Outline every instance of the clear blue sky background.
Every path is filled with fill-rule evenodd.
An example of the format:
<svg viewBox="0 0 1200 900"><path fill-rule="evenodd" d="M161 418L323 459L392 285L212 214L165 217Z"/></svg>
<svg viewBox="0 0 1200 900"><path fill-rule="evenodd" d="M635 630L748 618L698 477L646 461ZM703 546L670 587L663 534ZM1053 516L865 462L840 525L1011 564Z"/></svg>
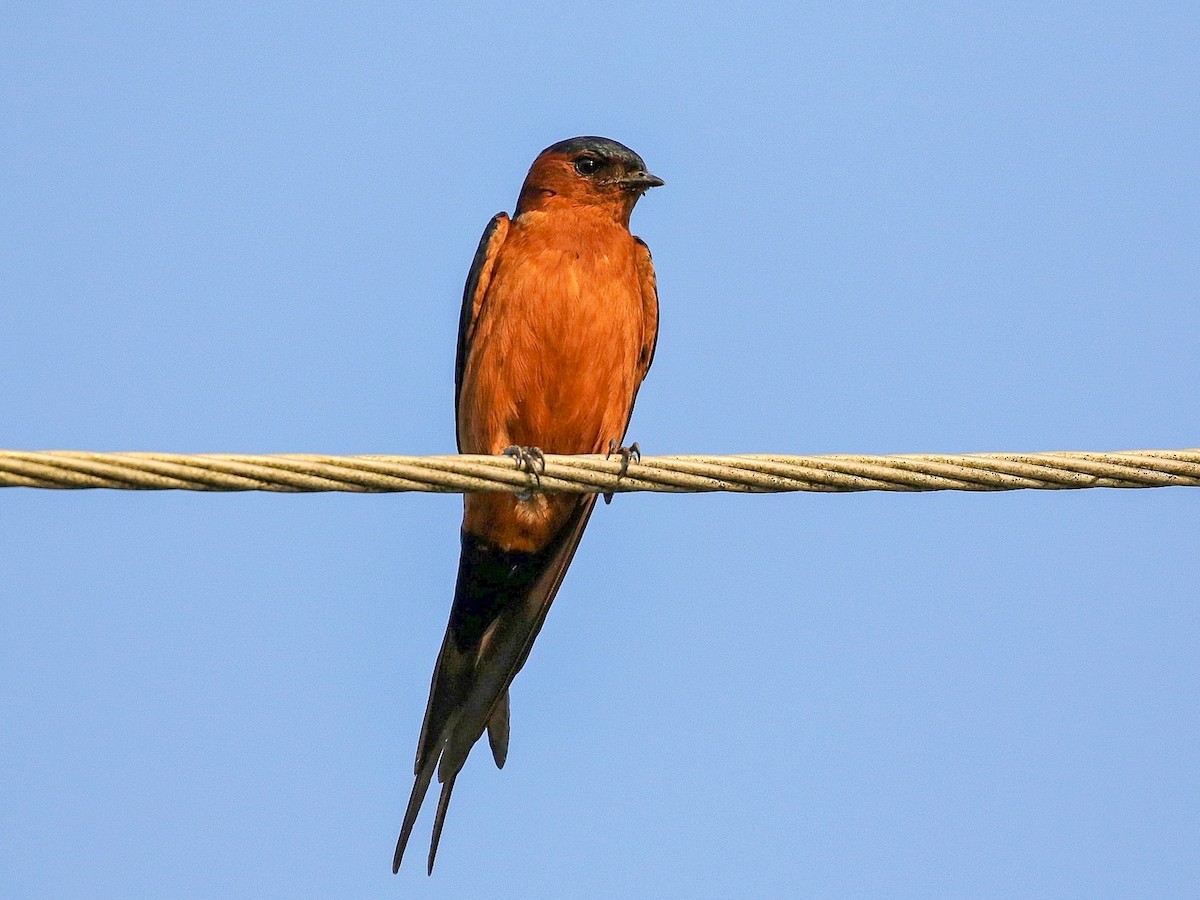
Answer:
<svg viewBox="0 0 1200 900"><path fill-rule="evenodd" d="M666 181L634 214L659 268L663 330L630 434L649 452L898 452L1186 447L1199 445L1200 12L1194 3L803 4L361 5L24 3L0 10L0 447L235 452L451 453L453 356L461 286L483 224L513 202L530 160L549 142L585 132L632 145ZM432 665L453 591L460 503L457 497L18 491L0 492L0 895L7 897L1113 896L1190 897L1200 879L1200 492L1185 490L942 495L626 496L598 513L529 663L515 685L512 752L502 774L480 752L459 782L433 880L422 869L428 809L400 876L389 871Z"/></svg>

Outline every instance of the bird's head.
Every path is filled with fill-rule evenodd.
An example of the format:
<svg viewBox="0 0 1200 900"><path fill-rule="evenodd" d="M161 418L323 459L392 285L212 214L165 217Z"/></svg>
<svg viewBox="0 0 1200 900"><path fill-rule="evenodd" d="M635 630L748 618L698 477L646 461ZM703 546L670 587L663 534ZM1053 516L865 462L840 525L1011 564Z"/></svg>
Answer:
<svg viewBox="0 0 1200 900"><path fill-rule="evenodd" d="M642 158L626 146L607 138L592 136L581 136L561 141L545 149L535 160L524 182L517 206L517 214L530 210L549 210L561 205L607 210L618 220L627 225L630 214L638 199L650 188L663 185L663 180L649 173Z"/></svg>

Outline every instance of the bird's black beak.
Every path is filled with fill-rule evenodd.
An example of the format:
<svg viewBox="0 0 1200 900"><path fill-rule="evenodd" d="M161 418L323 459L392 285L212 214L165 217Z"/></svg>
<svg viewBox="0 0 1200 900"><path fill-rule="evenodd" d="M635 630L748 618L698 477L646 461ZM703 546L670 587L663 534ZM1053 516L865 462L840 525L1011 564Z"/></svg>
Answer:
<svg viewBox="0 0 1200 900"><path fill-rule="evenodd" d="M654 187L662 186L666 183L662 179L643 170L639 170L617 179L617 183L627 190L638 191L645 191Z"/></svg>

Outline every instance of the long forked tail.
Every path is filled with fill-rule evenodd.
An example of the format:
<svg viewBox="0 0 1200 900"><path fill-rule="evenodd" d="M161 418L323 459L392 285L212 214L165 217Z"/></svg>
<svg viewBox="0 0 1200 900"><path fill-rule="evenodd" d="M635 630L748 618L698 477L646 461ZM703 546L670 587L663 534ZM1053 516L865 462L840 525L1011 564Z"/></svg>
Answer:
<svg viewBox="0 0 1200 900"><path fill-rule="evenodd" d="M509 728L508 688L526 658L571 560L595 503L594 494L582 499L562 529L546 547L532 554L502 550L464 531L455 599L433 678L416 758L415 779L393 860L393 872L397 871L435 770L442 785L427 864L431 873L454 782L470 751L486 728L495 763L502 768L507 756Z"/></svg>
<svg viewBox="0 0 1200 900"><path fill-rule="evenodd" d="M429 754L423 766L418 761L413 788L407 806L393 861L393 875L397 872L420 810L438 764L440 754ZM494 759L498 768L503 768L507 752L509 720L509 704L507 691L488 725L489 739ZM454 777L450 777L443 785L438 805L428 858L427 871L431 874L443 825L454 783Z"/></svg>

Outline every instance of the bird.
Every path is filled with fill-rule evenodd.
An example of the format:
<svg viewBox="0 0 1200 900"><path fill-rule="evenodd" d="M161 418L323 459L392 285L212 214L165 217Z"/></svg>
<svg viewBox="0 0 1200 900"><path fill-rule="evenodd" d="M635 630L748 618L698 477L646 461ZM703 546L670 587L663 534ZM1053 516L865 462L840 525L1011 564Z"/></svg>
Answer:
<svg viewBox="0 0 1200 900"><path fill-rule="evenodd" d="M658 332L658 291L648 245L629 231L630 216L639 198L665 181L649 173L642 158L622 143L593 135L559 141L538 154L521 186L513 216L500 212L485 227L466 280L460 316L455 369L455 425L459 453L510 455L528 475L531 489L521 493L465 493L459 566L451 612L434 670L414 766L415 779L394 854L393 873L397 872L435 771L441 785L427 861L427 874L432 871L452 790L471 750L486 730L495 765L504 768L509 742L509 687L527 658L595 506L596 494L545 493L536 489L545 454L620 453L623 473L639 448L622 445L639 389L654 359Z"/></svg>

